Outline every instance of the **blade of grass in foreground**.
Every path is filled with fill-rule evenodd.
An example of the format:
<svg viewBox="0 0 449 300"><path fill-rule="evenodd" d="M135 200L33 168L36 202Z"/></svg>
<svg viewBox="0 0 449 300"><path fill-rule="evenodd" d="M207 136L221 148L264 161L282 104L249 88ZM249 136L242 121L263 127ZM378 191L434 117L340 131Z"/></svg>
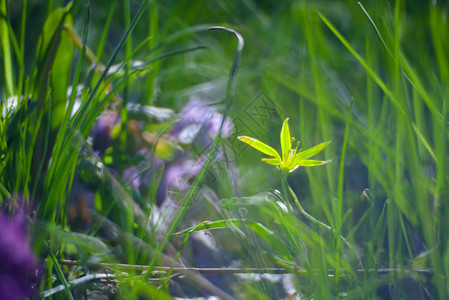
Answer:
<svg viewBox="0 0 449 300"><path fill-rule="evenodd" d="M235 57L229 76L226 94L226 107L224 111L222 120L218 134L214 141L213 145L209 151L206 162L195 179L192 185L188 191L185 199L183 205L180 206L168 228L166 235L160 243L157 249L157 253L162 253L174 233L191 202L197 192L207 173L207 171L215 157L221 137L221 131L222 133L224 123L231 109L233 93L233 82L237 71L240 58L243 49L244 43L243 39L239 33L231 29L220 27L211 27L212 30L224 30L232 33L237 37L238 41ZM144 280L148 279L154 266L154 265L159 258L154 256L149 263L149 269L144 275ZM222 298L226 299L232 299L234 298L223 292Z"/></svg>
<svg viewBox="0 0 449 300"><path fill-rule="evenodd" d="M344 167L346 152L348 141L350 121L352 117L352 109L353 101L352 101L349 109L348 114L345 131L341 154L340 161L340 166L338 178L338 187L337 200L336 207L333 208L334 214L335 233L336 237L335 246L335 259L336 263L335 268L335 283L338 291L339 289L339 274L341 266L340 259L341 259L340 254L341 255L340 245L341 240L340 237L343 224L342 214L343 208L343 198L344 176Z"/></svg>
<svg viewBox="0 0 449 300"><path fill-rule="evenodd" d="M385 93L396 107L400 113L405 114L405 111L398 100L390 89L386 85L376 73L366 62L361 56L350 44L332 24L325 16L320 13L318 13L320 17L323 21L334 34L347 49L362 66L372 78Z"/></svg>
<svg viewBox="0 0 449 300"><path fill-rule="evenodd" d="M133 30L142 16L145 9L149 2L149 0L145 0L141 5L136 15L133 19L119 43L104 70L97 83L81 107L74 120L71 121L69 130L64 138L60 138L61 143L59 146L59 152L54 152L56 156L49 170L48 183L46 186L49 190L49 198L54 202L63 197L64 196L60 194L64 191L60 189L56 191L53 181L57 181L60 183L55 186L65 187L64 182L68 181L68 176L71 170L68 170L63 166L65 159L68 159L76 161L77 151L71 151L72 148L78 149L79 141L77 143L75 137L80 132L84 132L86 128L91 128L92 124L95 119L95 116L89 118L89 123L84 122L89 115L96 112L91 110L93 105L94 107L99 100L97 92L103 83L103 80L111 67L120 50L122 49ZM56 203L52 203L44 209L44 215L51 214L53 210L51 209Z"/></svg>
<svg viewBox="0 0 449 300"><path fill-rule="evenodd" d="M5 82L5 90L6 98L12 97L15 93L15 90L13 76L14 76L11 51L9 34L8 25L8 21L6 17L7 15L7 0L0 0L0 15L2 16L0 19L0 31L2 52L3 64L3 73Z"/></svg>
<svg viewBox="0 0 449 300"><path fill-rule="evenodd" d="M442 117L441 113L439 113L437 108L431 98L429 94L424 87L417 73L413 69L405 57L399 49L393 54L385 42L380 32L371 17L363 6L359 1L358 3L360 6L375 30L377 35L388 52L393 58L395 60L395 64L397 64L397 68L401 67L400 71L406 76L406 78L418 92L432 113L437 117ZM398 47L399 39L398 33L395 36L395 48ZM438 53L441 47L439 42L436 48ZM399 21L394 23L398 27ZM395 15L400 13L395 11ZM399 30L395 29L397 33ZM397 15L396 18L400 18ZM437 18L431 18L432 20ZM443 70L443 76L445 73ZM395 6L399 7L400 5Z"/></svg>

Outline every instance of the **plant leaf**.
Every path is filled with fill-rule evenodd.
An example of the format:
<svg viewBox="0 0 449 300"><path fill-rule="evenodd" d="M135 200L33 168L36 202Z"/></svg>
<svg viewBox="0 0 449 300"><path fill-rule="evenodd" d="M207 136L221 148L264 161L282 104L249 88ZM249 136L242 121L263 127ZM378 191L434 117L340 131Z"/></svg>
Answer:
<svg viewBox="0 0 449 300"><path fill-rule="evenodd" d="M254 222L251 226L252 230L257 234L263 238L267 240L269 240L275 233L260 223Z"/></svg>
<svg viewBox="0 0 449 300"><path fill-rule="evenodd" d="M241 220L237 219L222 219L224 220L212 221L205 221L197 225L183 230L175 233L174 232L173 236L178 236L183 235L190 234L194 232L205 230L220 229L230 228L231 223L238 227L242 226L242 224L246 224L251 226L252 230L263 238L269 241L269 237L274 235L274 232L269 229L260 223L256 222L248 221L244 219Z"/></svg>
<svg viewBox="0 0 449 300"><path fill-rule="evenodd" d="M51 129L55 129L62 123L67 105L67 90L69 86L70 76L70 72L72 65L74 52L71 39L66 31L62 30L59 34L59 44L55 54L50 77L52 101ZM73 27L73 21L71 15L67 14L64 21L64 24Z"/></svg>
<svg viewBox="0 0 449 300"><path fill-rule="evenodd" d="M249 137L245 136L239 136L238 139L243 142L247 143L250 146L263 153L274 157L280 160L281 160L280 156L276 150L262 142L254 138Z"/></svg>
<svg viewBox="0 0 449 300"><path fill-rule="evenodd" d="M198 231L206 230L217 229L229 228L229 223L232 223L237 226L241 226L241 223L239 219L225 219L227 220L209 221L205 221L197 225L183 230L172 234L174 235L172 236L178 236L192 233Z"/></svg>
<svg viewBox="0 0 449 300"><path fill-rule="evenodd" d="M315 155L324 149L330 142L331 141L325 142L324 142L317 145L309 149L302 151L298 152L292 161L291 165L293 166L297 165L301 165L302 161L307 159Z"/></svg>
<svg viewBox="0 0 449 300"><path fill-rule="evenodd" d="M64 8L59 8L53 11L46 20L44 24L43 31L38 41L37 52L37 63L35 79L36 80L33 93L33 98L38 99L44 99L47 88L47 84L50 71L54 63L56 55L61 39L61 34L67 17L72 6L71 2Z"/></svg>
<svg viewBox="0 0 449 300"><path fill-rule="evenodd" d="M288 122L289 118L286 118L283 123L283 125L281 131L280 138L282 153L282 159L284 164L287 165L290 157L290 152L292 144L291 141L291 137L289 129Z"/></svg>

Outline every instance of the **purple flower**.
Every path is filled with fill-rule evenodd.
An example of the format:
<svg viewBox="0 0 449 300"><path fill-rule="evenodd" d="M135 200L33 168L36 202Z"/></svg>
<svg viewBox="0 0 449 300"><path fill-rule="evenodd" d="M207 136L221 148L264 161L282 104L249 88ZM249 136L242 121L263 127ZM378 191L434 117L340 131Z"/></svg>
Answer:
<svg viewBox="0 0 449 300"><path fill-rule="evenodd" d="M141 161L136 165L131 165L123 171L122 178L124 183L130 187L136 192L140 195L145 195L148 191L154 179L154 175L155 170L159 170L163 168L163 161L152 154L148 148L144 148L138 151L137 151L136 155L140 157Z"/></svg>
<svg viewBox="0 0 449 300"><path fill-rule="evenodd" d="M143 183L144 178L142 178L142 175L137 167L133 166L131 166L123 171L123 179L125 183L129 183L131 187L135 189L135 190L139 190ZM150 172L145 172L148 173Z"/></svg>
<svg viewBox="0 0 449 300"><path fill-rule="evenodd" d="M33 290L32 285L36 283L38 279L37 272L37 263L28 242L28 237L23 215L19 215L13 220L8 220L8 217L0 212L0 299L22 299L33 296Z"/></svg>
<svg viewBox="0 0 449 300"><path fill-rule="evenodd" d="M218 135L223 118L222 114L214 110L208 103L201 100L196 99L188 102L186 106L180 111L180 119L170 130L168 134L176 139L182 144L192 144L201 154L199 160L194 160L192 153L184 155L166 165L164 171L159 187L157 195L157 200L158 204L165 202L176 203L182 200L191 186L192 179L197 176L203 166L205 161L205 157L213 143L213 139ZM232 134L233 128L233 122L227 117L224 122L221 134L221 138L227 138ZM215 159L218 160L222 158L222 150L219 148Z"/></svg>
<svg viewBox="0 0 449 300"><path fill-rule="evenodd" d="M87 232L91 228L92 222L92 218L91 213L95 206L95 194L87 184L81 182L79 178L75 178L73 182L68 204L67 209L67 218L69 223L72 228L81 231Z"/></svg>
<svg viewBox="0 0 449 300"><path fill-rule="evenodd" d="M120 122L120 114L116 111L104 111L97 120L92 130L90 135L93 140L93 146L92 146L94 150L99 152L99 154L103 154L106 150L106 149L110 147L112 142L112 138L111 136L113 128Z"/></svg>
<svg viewBox="0 0 449 300"><path fill-rule="evenodd" d="M176 137L181 143L188 144L192 143L198 135L200 131L204 131L210 139L214 139L218 134L223 117L220 113L216 111L207 103L201 100L190 100L187 104L181 111L180 114L181 118L173 127L170 131L170 134ZM226 118L221 135L222 138L227 138L232 134L233 128L232 121L228 118Z"/></svg>
<svg viewBox="0 0 449 300"><path fill-rule="evenodd" d="M174 202L180 201L182 197L181 195L185 195L190 187L191 180L198 174L204 164L204 160L201 159L197 161L192 160L188 159L183 159L185 160L178 161L168 165L165 169L158 190L157 195L158 205L165 201L170 200Z"/></svg>

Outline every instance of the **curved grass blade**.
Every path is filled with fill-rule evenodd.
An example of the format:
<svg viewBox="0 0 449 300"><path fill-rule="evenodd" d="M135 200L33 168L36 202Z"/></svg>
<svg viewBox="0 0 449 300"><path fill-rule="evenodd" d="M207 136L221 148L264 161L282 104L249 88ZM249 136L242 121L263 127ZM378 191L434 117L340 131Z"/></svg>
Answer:
<svg viewBox="0 0 449 300"><path fill-rule="evenodd" d="M13 63L11 50L9 33L8 28L8 23L6 18L7 14L7 1L1 1L0 12L2 16L0 20L0 34L2 37L0 40L0 46L2 51L3 57L3 62L4 80L6 97L10 97L14 95L15 88L14 86L13 67Z"/></svg>
<svg viewBox="0 0 449 300"><path fill-rule="evenodd" d="M245 223L249 224L251 229L257 234L266 240L268 240L269 237L274 235L274 232L262 224L258 222L254 222L248 221L244 219L240 220L241 219L225 219L227 220L211 221L206 221L201 223L196 226L194 226L173 234L173 236L189 235L194 232L199 231L206 230L219 229L223 229L227 228L232 229L232 225L240 227Z"/></svg>
<svg viewBox="0 0 449 300"><path fill-rule="evenodd" d="M229 220L209 221L205 221L197 225L183 230L172 234L174 235L172 236L178 236L188 234L190 234L197 231L215 229L220 229L227 228L229 227L229 223L232 223L237 226L240 226L241 222L239 219L227 219Z"/></svg>
<svg viewBox="0 0 449 300"><path fill-rule="evenodd" d="M218 134L207 156L207 159L204 165L188 191L184 202L182 208L178 210L169 226L167 233L157 248L157 253L162 253L180 222L185 213L190 202L192 201L198 190L199 185L203 182L209 167L212 163L218 150L218 148L221 138L223 128L225 121L229 114L232 105L233 99L232 93L234 80L237 70L244 44L242 36L234 30L223 27L211 27L210 30L224 30L232 33L237 37L238 43L234 60L229 76L226 92L226 105ZM157 261L158 257L154 256L149 263L149 267L147 271L143 276L143 279L148 279L156 261ZM225 292L223 296L227 297L228 296ZM233 297L229 296L229 300Z"/></svg>
<svg viewBox="0 0 449 300"><path fill-rule="evenodd" d="M49 254L53 264L54 264L56 271L56 275L58 279L62 282L64 286L64 290L67 298L72 300L74 299L72 294L70 291L70 286L63 272L62 268L57 259L55 255L51 250L47 242L44 242L44 245Z"/></svg>
<svg viewBox="0 0 449 300"><path fill-rule="evenodd" d="M406 115L406 113L400 102L382 80L376 73L366 62L361 56L351 45L326 17L320 13L318 13L320 17L327 26L348 50L353 56L362 66L367 72L371 77L384 92L388 96L392 102L397 108L401 114Z"/></svg>

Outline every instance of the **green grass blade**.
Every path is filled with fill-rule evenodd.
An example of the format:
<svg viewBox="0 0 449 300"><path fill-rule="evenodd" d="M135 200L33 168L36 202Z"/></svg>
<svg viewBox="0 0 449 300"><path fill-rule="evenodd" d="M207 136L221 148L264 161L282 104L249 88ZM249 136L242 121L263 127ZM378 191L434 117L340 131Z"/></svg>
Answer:
<svg viewBox="0 0 449 300"><path fill-rule="evenodd" d="M401 114L405 114L405 111L400 102L394 95L382 80L370 66L366 62L361 56L342 35L332 24L325 16L320 13L318 13L320 17L323 21L334 34L347 49L353 56L362 66L371 77L385 93L396 107Z"/></svg>
<svg viewBox="0 0 449 300"><path fill-rule="evenodd" d="M7 9L7 0L0 0L0 15L2 16L0 19L0 31L1 41L0 41L3 59L3 70L5 89L5 93L7 98L12 96L15 94L13 65L8 27L8 23L7 16L8 16Z"/></svg>

